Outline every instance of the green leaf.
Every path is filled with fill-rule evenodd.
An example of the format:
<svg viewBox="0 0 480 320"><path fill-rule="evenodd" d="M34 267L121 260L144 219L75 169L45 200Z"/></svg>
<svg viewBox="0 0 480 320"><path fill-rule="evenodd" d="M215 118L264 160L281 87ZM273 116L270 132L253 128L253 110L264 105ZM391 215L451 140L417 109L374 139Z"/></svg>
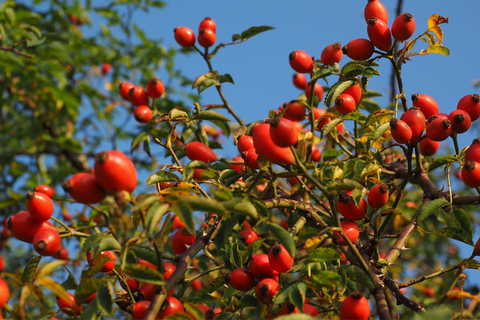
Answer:
<svg viewBox="0 0 480 320"><path fill-rule="evenodd" d="M139 281L151 283L157 285L164 285L164 279L162 273L156 270L140 264L129 264L124 267L123 272L129 276Z"/></svg>
<svg viewBox="0 0 480 320"><path fill-rule="evenodd" d="M352 190L359 186L359 183L353 180L347 179L343 179L339 180L335 180L327 184L326 187L329 190L343 191L344 190Z"/></svg>
<svg viewBox="0 0 480 320"><path fill-rule="evenodd" d="M145 220L147 235L151 235L155 230L158 224L158 223L162 218L164 214L168 212L170 208L170 204L164 204L156 203L150 207L145 216Z"/></svg>
<svg viewBox="0 0 480 320"><path fill-rule="evenodd" d="M7 21L10 25L11 26L15 25L16 17L14 9L10 8L11 7L6 7L3 11Z"/></svg>
<svg viewBox="0 0 480 320"><path fill-rule="evenodd" d="M43 256L37 256L28 260L23 272L21 281L22 285L28 284L32 284L36 274L37 267L42 257Z"/></svg>
<svg viewBox="0 0 480 320"><path fill-rule="evenodd" d="M91 303L89 303L83 311L80 317L80 320L97 320L98 308L97 303L95 298Z"/></svg>
<svg viewBox="0 0 480 320"><path fill-rule="evenodd" d="M241 39L241 38L240 34L235 34L233 35L232 36L232 42L234 42Z"/></svg>
<svg viewBox="0 0 480 320"><path fill-rule="evenodd" d="M234 183L241 177L242 177L242 174L237 171L232 169L230 169L222 171L219 177L219 181L225 185L227 187Z"/></svg>
<svg viewBox="0 0 480 320"><path fill-rule="evenodd" d="M456 156L449 155L445 155L438 158L431 162L431 163L428 169L428 172L430 172L437 168L438 168L446 164L455 163L453 162L458 162L458 160Z"/></svg>
<svg viewBox="0 0 480 320"><path fill-rule="evenodd" d="M185 121L188 120L188 114L184 111L180 110L179 107L174 107L169 113L169 120L172 120L180 118L181 119Z"/></svg>
<svg viewBox="0 0 480 320"><path fill-rule="evenodd" d="M176 200L181 202L182 204L186 204L190 206L194 211L199 211L215 213L222 215L226 213L226 209L224 205L220 202L216 200L203 197L199 196L184 196Z"/></svg>
<svg viewBox="0 0 480 320"><path fill-rule="evenodd" d="M191 207L188 205L180 202L178 203L177 203L172 206L172 210L180 219L185 225L187 229L190 233L195 231L193 215L193 211Z"/></svg>
<svg viewBox="0 0 480 320"><path fill-rule="evenodd" d="M377 122L384 123L390 121L390 115L394 114L394 110L382 109L372 113L368 116L367 120L365 123L365 127L367 127L372 126L377 127Z"/></svg>
<svg viewBox="0 0 480 320"><path fill-rule="evenodd" d="M153 174L147 178L146 185L150 185L155 183L168 182L180 182L181 180L176 174L169 172L164 171L160 171Z"/></svg>
<svg viewBox="0 0 480 320"><path fill-rule="evenodd" d="M92 258L102 251L108 250L120 252L122 250L121 246L118 242L112 235L100 234L94 234L86 239L82 249L86 252L92 250Z"/></svg>
<svg viewBox="0 0 480 320"><path fill-rule="evenodd" d="M347 81L342 81L337 83L331 87L327 94L325 99L324 104L326 107L330 107L332 104L338 97L343 92L350 87L356 84L356 80L345 80Z"/></svg>
<svg viewBox="0 0 480 320"><path fill-rule="evenodd" d="M372 113L376 111L381 110L381 108L377 102L369 99L362 99L361 103L359 104L359 108L363 108L364 109L370 113Z"/></svg>
<svg viewBox="0 0 480 320"><path fill-rule="evenodd" d="M218 81L214 79L206 79L199 84L197 88L199 94L208 88L212 86L218 86L220 85Z"/></svg>
<svg viewBox="0 0 480 320"><path fill-rule="evenodd" d="M148 135L146 132L143 132L141 133L135 137L132 141L131 147L131 151L129 152L133 153L133 152L137 147L141 141L142 141L144 137Z"/></svg>
<svg viewBox="0 0 480 320"><path fill-rule="evenodd" d="M105 279L99 278L92 278L94 279L90 279L79 285L75 291L75 302L79 305L80 305L89 297L98 290L101 286L105 285L106 281Z"/></svg>
<svg viewBox="0 0 480 320"><path fill-rule="evenodd" d="M333 149L325 151L322 155L322 160L325 161L329 161L334 159L343 154L345 153L341 150Z"/></svg>
<svg viewBox="0 0 480 320"><path fill-rule="evenodd" d="M219 288L225 284L225 280L223 276L220 276L216 278L208 285L207 290L208 293L212 293Z"/></svg>
<svg viewBox="0 0 480 320"><path fill-rule="evenodd" d="M225 207L228 211L233 212L240 213L248 216L254 219L258 219L259 215L257 209L247 197L243 198L239 197L235 197L230 200L223 202L222 202Z"/></svg>
<svg viewBox="0 0 480 320"><path fill-rule="evenodd" d="M429 202L420 208L417 219L418 223L423 221L438 210L441 210L441 208L447 205L450 205L448 201L444 199L436 199Z"/></svg>
<svg viewBox="0 0 480 320"><path fill-rule="evenodd" d="M111 283L107 282L107 286L102 286L98 291L96 298L98 308L103 311L103 313L109 317L113 316L113 301L115 296L113 290Z"/></svg>
<svg viewBox="0 0 480 320"><path fill-rule="evenodd" d="M282 227L278 225L274 224L270 224L270 230L284 247L288 252L292 258L295 258L295 253L296 249L295 246L295 242L292 237L291 234Z"/></svg>
<svg viewBox="0 0 480 320"><path fill-rule="evenodd" d="M339 123L343 122L343 119L337 119L333 120L328 123L322 128L321 135L323 137L327 136Z"/></svg>
<svg viewBox="0 0 480 320"><path fill-rule="evenodd" d="M343 66L341 70L341 74L345 74L351 71L359 69L364 71L365 67L376 67L380 65L376 62L372 61L349 61Z"/></svg>
<svg viewBox="0 0 480 320"><path fill-rule="evenodd" d="M321 68L321 69L314 73L312 76L310 81L319 80L317 79L325 78L331 75L333 73L327 68Z"/></svg>
<svg viewBox="0 0 480 320"><path fill-rule="evenodd" d="M50 278L46 277L45 277L41 279L40 279L35 282L37 286L41 286L45 287L51 291L55 296L63 298L69 301L70 298L65 289L58 283Z"/></svg>
<svg viewBox="0 0 480 320"><path fill-rule="evenodd" d="M380 97L383 95L379 92L374 90L368 90L363 94L362 98L369 98L376 97Z"/></svg>
<svg viewBox="0 0 480 320"><path fill-rule="evenodd" d="M450 50L446 47L440 44L433 44L435 45L430 45L427 50L428 53L436 53L444 55L448 55L450 54Z"/></svg>
<svg viewBox="0 0 480 320"><path fill-rule="evenodd" d="M321 247L316 249L308 254L308 261L311 262L327 262L339 260L342 258L336 249L325 247Z"/></svg>
<svg viewBox="0 0 480 320"><path fill-rule="evenodd" d="M333 285L334 286L339 285L341 282L341 278L339 274L335 272L331 271L325 271L319 270L314 273L310 278L312 281L320 285L327 286Z"/></svg>
<svg viewBox="0 0 480 320"><path fill-rule="evenodd" d="M231 236L239 218L238 214L234 214L231 218L224 220L220 225L219 231L218 231L217 235L214 240L215 245L217 248L221 248L225 247L225 243L227 242L229 237Z"/></svg>
<svg viewBox="0 0 480 320"><path fill-rule="evenodd" d="M206 120L213 121L230 122L230 120L226 117L220 113L213 111L208 110L204 111L201 111L190 119L193 120Z"/></svg>
<svg viewBox="0 0 480 320"><path fill-rule="evenodd" d="M367 140L366 145L367 150L370 150L371 146L387 131L390 129L390 123L387 122L375 128L369 135Z"/></svg>
<svg viewBox="0 0 480 320"><path fill-rule="evenodd" d="M283 286L278 292L274 300L274 304L283 304L290 300L292 303L302 311L304 300L305 302L305 296L307 289L307 284L302 281L292 281Z"/></svg>
<svg viewBox="0 0 480 320"><path fill-rule="evenodd" d="M371 279L370 278L363 270L358 267L353 265L348 265L350 266L340 266L339 269L341 269L345 270L348 279L349 279L371 290L373 290L375 286Z"/></svg>
<svg viewBox="0 0 480 320"><path fill-rule="evenodd" d="M218 79L220 83L224 83L226 82L234 84L234 83L233 79L231 75L227 73L228 74L223 75L219 75Z"/></svg>
<svg viewBox="0 0 480 320"><path fill-rule="evenodd" d="M448 227L444 228L438 229L434 231L434 234L446 237L460 241L470 245L473 245L472 236L466 231L460 228L454 227Z"/></svg>
<svg viewBox="0 0 480 320"><path fill-rule="evenodd" d="M64 260L55 260L57 261L52 261L44 264L41 268L37 276L37 279L40 279L44 277L48 276L58 268L66 264L68 262Z"/></svg>
<svg viewBox="0 0 480 320"><path fill-rule="evenodd" d="M259 26L255 27L252 27L246 30L241 33L240 38L243 42L244 41L256 35L266 31L274 29L273 27L269 26Z"/></svg>
<svg viewBox="0 0 480 320"><path fill-rule="evenodd" d="M452 215L454 219L456 226L464 231L469 235L469 236L470 241L473 237L473 229L471 221L468 215L464 210L460 208L455 208L452 214Z"/></svg>
<svg viewBox="0 0 480 320"><path fill-rule="evenodd" d="M346 115L345 115L341 118L344 120L353 120L362 121L366 121L367 117L361 113L357 111L353 111L355 112L351 112Z"/></svg>

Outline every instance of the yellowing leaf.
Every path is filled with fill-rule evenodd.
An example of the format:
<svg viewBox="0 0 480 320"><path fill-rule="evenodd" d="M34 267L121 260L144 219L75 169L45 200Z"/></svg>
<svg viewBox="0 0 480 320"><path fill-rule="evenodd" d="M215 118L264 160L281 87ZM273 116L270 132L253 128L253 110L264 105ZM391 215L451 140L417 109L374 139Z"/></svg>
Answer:
<svg viewBox="0 0 480 320"><path fill-rule="evenodd" d="M115 103L110 103L112 104L108 104L105 109L105 113L110 113L115 107Z"/></svg>
<svg viewBox="0 0 480 320"><path fill-rule="evenodd" d="M111 91L112 87L112 83L110 82L106 82L104 86L104 89L107 91Z"/></svg>
<svg viewBox="0 0 480 320"><path fill-rule="evenodd" d="M434 14L428 18L428 31L430 31L436 35L438 39L440 44L442 43L443 39L443 32L439 25L443 23L448 23L448 18L441 16L437 14Z"/></svg>
<svg viewBox="0 0 480 320"><path fill-rule="evenodd" d="M315 236L308 239L307 240L305 244L306 248L308 253L311 252L318 247L318 246L326 237L326 235L321 235L323 236Z"/></svg>
<svg viewBox="0 0 480 320"><path fill-rule="evenodd" d="M435 44L437 45L432 45L428 47L427 52L428 53L436 53L445 55L449 55L450 53L449 49L439 44Z"/></svg>

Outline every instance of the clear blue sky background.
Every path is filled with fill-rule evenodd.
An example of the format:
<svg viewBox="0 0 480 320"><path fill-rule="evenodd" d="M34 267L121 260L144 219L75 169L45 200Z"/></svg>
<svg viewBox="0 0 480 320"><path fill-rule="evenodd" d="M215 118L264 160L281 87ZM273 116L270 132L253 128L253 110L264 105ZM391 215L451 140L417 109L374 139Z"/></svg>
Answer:
<svg viewBox="0 0 480 320"><path fill-rule="evenodd" d="M170 1L165 9L134 13L134 21L152 38L163 38L165 46L179 47L173 36L173 29L178 26L188 26L197 34L199 21L208 16L212 17L217 25L217 43L229 43L233 33L238 33L252 26L269 25L276 29L259 35L239 45L221 49L213 60L213 67L221 74L230 73L236 85L226 83L223 87L227 99L242 119L248 123L266 118L269 110L277 108L285 102L296 98L301 92L292 85L291 79L294 72L288 62L288 54L294 50L300 49L318 58L326 45L339 41L343 45L356 38L368 38L363 12L366 1L352 0L318 1L309 0L297 1L205 1L184 0ZM450 56L431 54L427 56L416 56L403 67L403 83L411 107L410 95L414 93L428 94L436 100L440 107L440 112L449 113L455 109L460 97L480 91L471 86L473 79L480 79L478 28L478 14L480 10L480 0L466 0L459 2L440 0L427 0L417 1L405 0L402 12L411 12L416 22L414 37L426 30L428 17L435 13L449 18L450 23L441 26L444 31L444 45L450 49ZM179 56L176 60L176 66L187 76L194 78L209 71L203 60L197 53L186 56ZM370 82L369 87L382 93L385 97L376 99L384 108L389 102L389 81L391 69L387 60L380 60L380 76ZM216 92L212 87L202 93L200 104L222 103ZM394 20L397 1L385 0L384 4L389 12L389 27ZM478 130L460 136L460 148L467 146L478 134ZM232 157L237 155L231 138L225 143L222 155ZM480 283L479 271L468 271L469 283ZM469 256L472 248L460 243L462 256ZM419 51L426 48L426 44L419 42L414 50ZM166 76L165 70L158 70L160 78ZM474 226L476 239L479 235L479 228ZM345 55L340 65L350 61ZM450 140L441 143L453 146Z"/></svg>

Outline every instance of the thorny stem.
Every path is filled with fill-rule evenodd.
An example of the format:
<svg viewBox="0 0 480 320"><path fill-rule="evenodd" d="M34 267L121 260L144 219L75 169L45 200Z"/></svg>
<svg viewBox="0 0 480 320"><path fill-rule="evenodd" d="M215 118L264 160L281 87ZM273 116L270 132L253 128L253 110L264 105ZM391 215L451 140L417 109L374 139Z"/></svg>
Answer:
<svg viewBox="0 0 480 320"><path fill-rule="evenodd" d="M425 275L415 279L413 279L409 281L401 283L397 283L398 287L401 288L407 287L424 281L430 279L431 279L454 270L462 268L468 261L468 259L466 259L456 265L449 267L445 269L439 269L441 270L435 272L428 275Z"/></svg>

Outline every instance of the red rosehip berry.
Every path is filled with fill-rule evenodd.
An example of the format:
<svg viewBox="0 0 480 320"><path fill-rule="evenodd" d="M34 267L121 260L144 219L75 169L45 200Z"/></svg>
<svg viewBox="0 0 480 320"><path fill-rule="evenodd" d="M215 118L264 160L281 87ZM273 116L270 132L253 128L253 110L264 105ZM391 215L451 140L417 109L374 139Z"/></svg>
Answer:
<svg viewBox="0 0 480 320"><path fill-rule="evenodd" d="M392 45L392 40L390 30L386 22L377 18L378 17L373 17L368 20L368 24L367 31L369 38L373 45L381 50L385 51L389 51Z"/></svg>
<svg viewBox="0 0 480 320"><path fill-rule="evenodd" d="M389 192L388 185L384 184L380 184L382 185L377 185L371 188L368 194L367 200L368 200L369 205L373 208L377 209L382 207L385 206L388 201L389 197Z"/></svg>
<svg viewBox="0 0 480 320"><path fill-rule="evenodd" d="M344 53L351 59L357 61L361 61L368 60L373 54L374 50L374 46L372 42L366 39L360 38L356 38L358 39L351 40L347 45L342 48L343 53Z"/></svg>
<svg viewBox="0 0 480 320"><path fill-rule="evenodd" d="M296 72L301 73L309 73L313 70L314 62L313 64L313 59L305 52L300 50L296 50L296 51L291 52L289 56L289 61L291 66Z"/></svg>
<svg viewBox="0 0 480 320"><path fill-rule="evenodd" d="M295 87L301 90L305 90L306 86L307 88L308 83L307 79L304 74L300 73L295 73L293 76L293 83Z"/></svg>
<svg viewBox="0 0 480 320"><path fill-rule="evenodd" d="M455 133L460 134L465 132L468 131L471 125L471 118L469 114L465 111L463 110L454 110L449 114L448 119L450 120L452 127L452 132Z"/></svg>
<svg viewBox="0 0 480 320"><path fill-rule="evenodd" d="M246 270L242 268L240 268L232 271L228 274L225 277L227 283L235 289L240 291L244 291L244 292L248 291L254 287L254 278L252 274Z"/></svg>
<svg viewBox="0 0 480 320"><path fill-rule="evenodd" d="M154 99L160 98L163 94L165 90L165 87L163 83L159 78L155 77L152 77L147 84L147 92L148 96Z"/></svg>
<svg viewBox="0 0 480 320"><path fill-rule="evenodd" d="M174 29L174 35L175 39L180 46L185 47L190 47L194 45L195 43L195 35L193 31L190 28L186 27L178 27Z"/></svg>
<svg viewBox="0 0 480 320"><path fill-rule="evenodd" d="M421 94L415 93L417 94L412 94L411 99L414 107L416 107L420 108L420 110L424 115L426 119L428 119L433 115L437 114L439 111L439 107L436 101L431 97L425 94Z"/></svg>
<svg viewBox="0 0 480 320"><path fill-rule="evenodd" d="M322 63L328 65L332 66L336 63L340 62L343 55L342 47L340 43L338 41L337 43L331 44L324 48L324 49L321 54L321 59Z"/></svg>
<svg viewBox="0 0 480 320"><path fill-rule="evenodd" d="M394 38L399 41L404 41L410 38L413 34L415 30L415 21L413 18L412 14L408 13L404 13L396 18L393 22L391 31Z"/></svg>
<svg viewBox="0 0 480 320"><path fill-rule="evenodd" d="M351 191L344 191L340 193L337 202L337 208L339 213L347 219L352 220L360 220L364 218L367 211L367 205L365 199L362 198L360 201L359 206L356 206L353 199Z"/></svg>
<svg viewBox="0 0 480 320"><path fill-rule="evenodd" d="M388 12L384 5L380 1L376 0L368 0L368 2L365 8L364 12L364 16L367 23L368 24L369 19L373 17L377 17L377 18L382 20L386 23L388 23Z"/></svg>
<svg viewBox="0 0 480 320"><path fill-rule="evenodd" d="M279 244L271 248L269 252L269 262L272 269L280 273L287 272L293 266L294 260L293 258L284 247L283 245Z"/></svg>

